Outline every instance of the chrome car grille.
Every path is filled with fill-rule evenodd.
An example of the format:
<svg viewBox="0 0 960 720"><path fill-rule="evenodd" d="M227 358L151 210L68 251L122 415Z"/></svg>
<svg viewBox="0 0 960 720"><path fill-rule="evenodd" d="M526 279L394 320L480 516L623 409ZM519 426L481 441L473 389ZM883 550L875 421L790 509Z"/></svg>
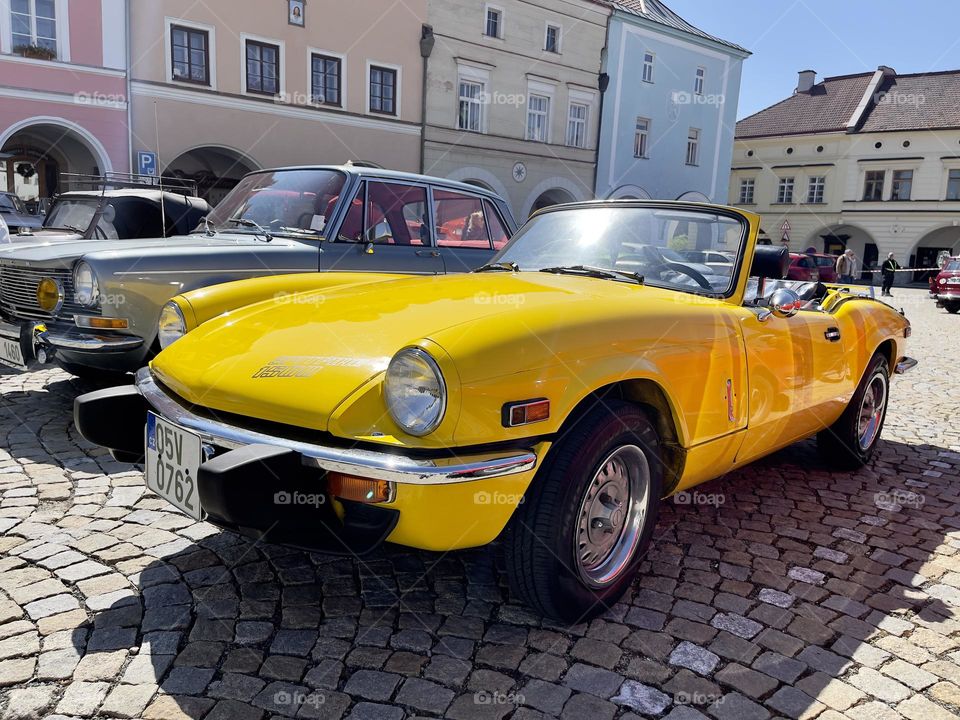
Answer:
<svg viewBox="0 0 960 720"><path fill-rule="evenodd" d="M947 280L947 284L952 285L960 285L960 277L952 277Z"/></svg>
<svg viewBox="0 0 960 720"><path fill-rule="evenodd" d="M19 319L34 320L45 320L60 319L71 321L76 314L97 314L81 306L74 301L72 271L59 269L27 268L5 265L0 268L0 307L9 314ZM41 280L47 277L59 280L64 290L64 305L56 316L41 309L36 296L38 286Z"/></svg>

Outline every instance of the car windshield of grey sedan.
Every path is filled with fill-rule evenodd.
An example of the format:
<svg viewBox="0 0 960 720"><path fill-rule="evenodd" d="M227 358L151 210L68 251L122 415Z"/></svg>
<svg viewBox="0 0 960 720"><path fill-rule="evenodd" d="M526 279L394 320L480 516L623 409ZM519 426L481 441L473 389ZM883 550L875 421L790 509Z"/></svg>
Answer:
<svg viewBox="0 0 960 720"><path fill-rule="evenodd" d="M730 295L736 280L729 270L691 261L683 253L690 251L718 251L739 258L742 254L747 232L747 224L740 218L710 212L651 207L606 207L585 206L548 211L531 219L504 250L485 269L537 271L640 282L654 286L715 295Z"/></svg>
<svg viewBox="0 0 960 720"><path fill-rule="evenodd" d="M246 176L216 207L199 230L222 230L260 235L267 231L272 234L321 237L339 201L347 176L340 171L303 169L261 172Z"/></svg>

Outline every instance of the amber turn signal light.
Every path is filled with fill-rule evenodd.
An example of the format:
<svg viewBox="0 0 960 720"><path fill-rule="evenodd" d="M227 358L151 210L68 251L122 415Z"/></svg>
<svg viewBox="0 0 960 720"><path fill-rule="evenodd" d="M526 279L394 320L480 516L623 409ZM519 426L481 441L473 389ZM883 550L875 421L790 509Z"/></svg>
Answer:
<svg viewBox="0 0 960 720"><path fill-rule="evenodd" d="M75 323L79 328L102 329L127 329L129 325L128 320L124 319L116 318L81 316L75 317Z"/></svg>
<svg viewBox="0 0 960 720"><path fill-rule="evenodd" d="M546 399L537 399L505 404L502 410L502 423L504 427L515 427L547 420L550 415L550 401Z"/></svg>
<svg viewBox="0 0 960 720"><path fill-rule="evenodd" d="M330 471L328 475L328 489L330 494L341 499L370 504L376 504L390 502L392 494L391 482L380 480L373 480L356 477Z"/></svg>

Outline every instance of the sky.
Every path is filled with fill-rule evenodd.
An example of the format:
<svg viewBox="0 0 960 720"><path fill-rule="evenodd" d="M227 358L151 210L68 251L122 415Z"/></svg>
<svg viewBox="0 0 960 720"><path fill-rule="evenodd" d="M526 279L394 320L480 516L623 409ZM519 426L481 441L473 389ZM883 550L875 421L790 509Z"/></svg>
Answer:
<svg viewBox="0 0 960 720"><path fill-rule="evenodd" d="M706 32L741 45L754 53L744 64L738 119L752 114L789 96L796 87L798 70L815 69L818 78L872 71L884 64L903 74L955 69L960 69L960 2L954 0L781 0L665 0L667 5L682 17Z"/></svg>

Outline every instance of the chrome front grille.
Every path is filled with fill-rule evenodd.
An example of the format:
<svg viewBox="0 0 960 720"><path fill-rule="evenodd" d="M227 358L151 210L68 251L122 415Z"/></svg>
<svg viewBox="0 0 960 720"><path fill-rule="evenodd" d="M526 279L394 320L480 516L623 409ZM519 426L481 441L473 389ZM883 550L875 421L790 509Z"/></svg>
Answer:
<svg viewBox="0 0 960 720"><path fill-rule="evenodd" d="M37 299L37 289L41 280L48 277L59 280L64 290L64 304L56 318L71 321L76 314L91 314L90 310L82 307L74 301L72 271L60 269L27 268L0 264L0 307L10 315L19 319L36 320L53 320L54 315L41 309Z"/></svg>

